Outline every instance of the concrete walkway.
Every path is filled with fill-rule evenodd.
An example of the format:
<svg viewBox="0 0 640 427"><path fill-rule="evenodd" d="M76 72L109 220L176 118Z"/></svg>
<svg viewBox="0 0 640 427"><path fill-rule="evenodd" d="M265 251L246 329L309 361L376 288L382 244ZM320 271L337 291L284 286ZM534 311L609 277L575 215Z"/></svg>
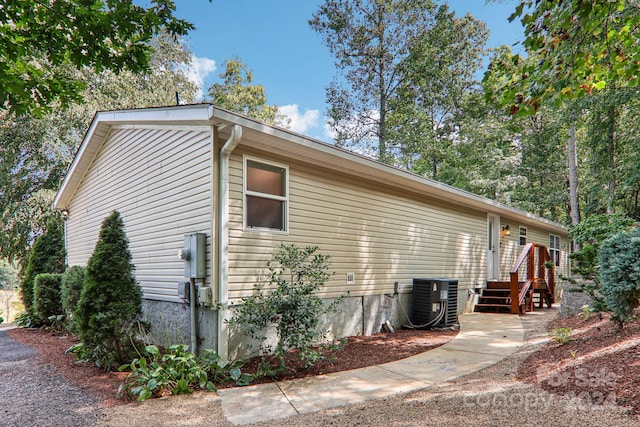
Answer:
<svg viewBox="0 0 640 427"><path fill-rule="evenodd" d="M368 399L379 399L393 394L408 392L428 387L433 384L451 380L495 364L514 352L523 344L524 331L518 315L474 313L460 316L460 331L454 339L439 348L401 360L375 366L302 379L220 390L223 412L226 418L234 424L246 424L283 418L302 413L307 413L344 405L361 402Z"/></svg>

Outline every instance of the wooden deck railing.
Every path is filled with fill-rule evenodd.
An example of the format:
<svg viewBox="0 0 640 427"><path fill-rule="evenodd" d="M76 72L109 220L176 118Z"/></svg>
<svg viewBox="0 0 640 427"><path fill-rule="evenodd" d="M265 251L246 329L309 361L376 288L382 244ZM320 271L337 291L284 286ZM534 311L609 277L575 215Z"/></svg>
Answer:
<svg viewBox="0 0 640 427"><path fill-rule="evenodd" d="M511 313L517 314L523 311L527 302L527 297L531 297L535 289L535 285L542 279L546 285L549 293L553 299L555 288L555 277L553 268L549 268L544 264L552 260L546 246L536 244L532 243L528 243L523 249L513 266L510 273ZM520 269L526 266L526 280L520 280Z"/></svg>

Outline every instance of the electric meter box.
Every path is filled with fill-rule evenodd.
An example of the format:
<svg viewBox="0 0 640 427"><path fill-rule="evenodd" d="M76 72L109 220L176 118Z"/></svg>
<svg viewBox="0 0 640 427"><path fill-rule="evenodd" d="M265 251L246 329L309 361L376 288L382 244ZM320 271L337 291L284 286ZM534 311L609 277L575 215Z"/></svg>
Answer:
<svg viewBox="0 0 640 427"><path fill-rule="evenodd" d="M184 235L184 247L179 252L179 258L184 261L184 273L186 278L195 279L204 279L206 275L206 233L196 233L192 234Z"/></svg>

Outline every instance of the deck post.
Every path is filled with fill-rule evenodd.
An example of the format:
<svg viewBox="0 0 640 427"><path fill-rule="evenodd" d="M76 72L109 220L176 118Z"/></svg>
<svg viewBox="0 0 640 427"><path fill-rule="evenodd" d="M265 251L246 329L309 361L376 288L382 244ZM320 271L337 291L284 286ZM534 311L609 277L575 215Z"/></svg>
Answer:
<svg viewBox="0 0 640 427"><path fill-rule="evenodd" d="M513 272L510 273L510 283L511 305L511 314L520 314L519 299L518 273L517 270L515 273Z"/></svg>

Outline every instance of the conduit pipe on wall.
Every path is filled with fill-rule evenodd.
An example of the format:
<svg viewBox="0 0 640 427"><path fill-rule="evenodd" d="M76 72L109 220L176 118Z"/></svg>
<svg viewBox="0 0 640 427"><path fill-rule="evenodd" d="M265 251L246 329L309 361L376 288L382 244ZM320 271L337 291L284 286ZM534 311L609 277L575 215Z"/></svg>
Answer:
<svg viewBox="0 0 640 427"><path fill-rule="evenodd" d="M218 161L218 173L217 234L217 258L218 292L217 347L217 353L224 360L228 360L228 328L226 322L226 318L228 307L228 255L229 233L229 161L231 153L239 143L242 137L242 127L236 124L231 127L231 134L220 150Z"/></svg>

